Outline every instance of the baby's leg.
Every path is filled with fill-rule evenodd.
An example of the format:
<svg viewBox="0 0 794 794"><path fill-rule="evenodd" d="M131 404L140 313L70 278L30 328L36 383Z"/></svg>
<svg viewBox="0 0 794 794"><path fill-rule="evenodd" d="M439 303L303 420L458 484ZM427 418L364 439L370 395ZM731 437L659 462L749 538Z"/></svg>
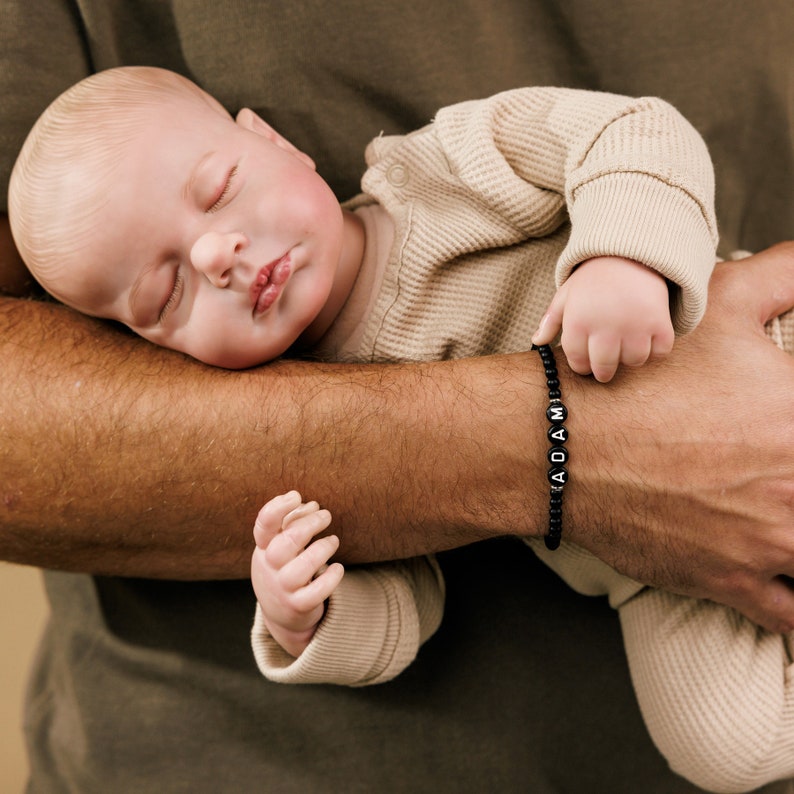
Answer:
<svg viewBox="0 0 794 794"><path fill-rule="evenodd" d="M708 790L726 792L748 791L771 781L794 776L794 635L776 635L761 629L734 610L715 604L647 588L621 606L619 611L629 665L639 704L652 738L673 770Z"/></svg>

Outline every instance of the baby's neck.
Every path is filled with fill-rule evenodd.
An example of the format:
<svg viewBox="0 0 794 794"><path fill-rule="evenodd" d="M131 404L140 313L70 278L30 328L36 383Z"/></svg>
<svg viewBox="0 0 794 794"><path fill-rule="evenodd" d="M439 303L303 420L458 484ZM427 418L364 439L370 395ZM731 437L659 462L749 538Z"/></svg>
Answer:
<svg viewBox="0 0 794 794"><path fill-rule="evenodd" d="M364 222L353 212L343 208L343 244L337 274L331 294L328 302L335 302L337 306L336 315L343 308L350 296L365 260L365 253L367 237Z"/></svg>
<svg viewBox="0 0 794 794"><path fill-rule="evenodd" d="M363 247L361 251L362 260L345 300L324 335L311 346L313 354L327 360L350 360L356 358L366 322L373 311L391 249L394 235L393 223L387 212L378 204L370 203L357 207L354 213L346 213L346 217L355 222L362 235Z"/></svg>
<svg viewBox="0 0 794 794"><path fill-rule="evenodd" d="M343 209L343 235L342 246L333 284L325 304L320 312L306 329L296 343L296 349L304 349L314 346L326 333L348 300L359 273L364 258L365 242L365 231L362 222L353 213Z"/></svg>

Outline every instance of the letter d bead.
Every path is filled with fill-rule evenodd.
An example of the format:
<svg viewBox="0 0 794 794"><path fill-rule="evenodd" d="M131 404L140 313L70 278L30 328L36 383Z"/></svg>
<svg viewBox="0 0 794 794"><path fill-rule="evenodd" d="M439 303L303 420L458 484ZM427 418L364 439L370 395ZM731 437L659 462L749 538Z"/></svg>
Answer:
<svg viewBox="0 0 794 794"><path fill-rule="evenodd" d="M554 446L549 449L547 456L549 463L555 466L563 466L567 463L569 456L568 450L564 447L560 446Z"/></svg>

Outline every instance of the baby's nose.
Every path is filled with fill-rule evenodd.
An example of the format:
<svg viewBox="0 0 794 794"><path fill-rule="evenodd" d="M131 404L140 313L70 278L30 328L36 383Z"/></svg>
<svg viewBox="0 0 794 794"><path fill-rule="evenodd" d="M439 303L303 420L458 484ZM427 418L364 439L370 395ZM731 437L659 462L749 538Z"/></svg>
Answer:
<svg viewBox="0 0 794 794"><path fill-rule="evenodd" d="M207 277L214 286L224 288L229 284L236 255L246 239L238 233L221 233L214 231L209 231L200 236L192 246L190 256L193 266Z"/></svg>

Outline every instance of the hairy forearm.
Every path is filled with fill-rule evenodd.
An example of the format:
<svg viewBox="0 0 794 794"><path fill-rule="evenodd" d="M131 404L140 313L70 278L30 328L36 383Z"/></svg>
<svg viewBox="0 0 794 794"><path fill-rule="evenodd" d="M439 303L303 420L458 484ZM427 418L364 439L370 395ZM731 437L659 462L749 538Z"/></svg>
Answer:
<svg viewBox="0 0 794 794"><path fill-rule="evenodd" d="M210 369L53 304L0 300L0 432L1 446L0 557L41 566L110 574L202 578L245 576L249 565L253 521L262 502L276 493L296 487L334 512L334 531L342 536L343 560L399 557L460 545L504 530L521 517L521 531L537 531L528 524L544 515L542 477L543 439L528 428L522 440L508 422L519 404L542 403L539 368L531 356L526 379L517 377L505 358L414 366L359 367L282 362L246 373Z"/></svg>
<svg viewBox="0 0 794 794"><path fill-rule="evenodd" d="M371 367L282 362L254 371L236 373L207 368L51 304L0 299L0 488L0 556L10 560L87 572L180 578L221 578L247 575L253 522L260 505L273 494L296 488L332 511L342 561L370 561L440 550L498 534L542 534L547 516L545 386L536 354L416 365ZM702 326L677 344L669 360L619 375L608 385L572 375L561 354L558 361L568 415L571 480L565 490L564 535L637 580L732 605L770 629L794 628L794 430L790 400L794 361L764 338L763 322L794 305L794 245L787 245L715 272L711 305Z"/></svg>

